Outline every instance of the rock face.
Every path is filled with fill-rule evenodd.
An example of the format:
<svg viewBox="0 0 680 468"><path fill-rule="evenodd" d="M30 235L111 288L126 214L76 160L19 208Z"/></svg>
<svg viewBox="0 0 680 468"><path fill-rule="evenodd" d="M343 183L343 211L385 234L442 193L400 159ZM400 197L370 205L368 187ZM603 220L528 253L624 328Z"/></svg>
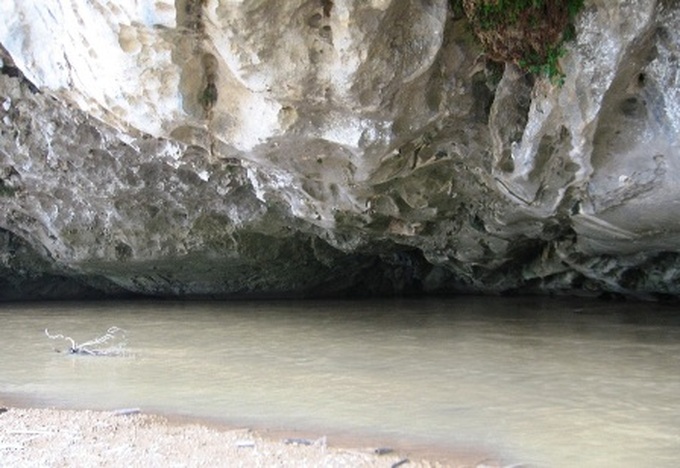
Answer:
<svg viewBox="0 0 680 468"><path fill-rule="evenodd" d="M6 0L0 6L0 298L123 296L133 294L165 296L274 296L478 292L527 292L608 293L652 297L680 295L680 4L669 0L589 0L577 18L576 37L560 63L566 76L563 86L488 61L475 43L465 19L452 15L448 0L239 0L62 0Z"/></svg>

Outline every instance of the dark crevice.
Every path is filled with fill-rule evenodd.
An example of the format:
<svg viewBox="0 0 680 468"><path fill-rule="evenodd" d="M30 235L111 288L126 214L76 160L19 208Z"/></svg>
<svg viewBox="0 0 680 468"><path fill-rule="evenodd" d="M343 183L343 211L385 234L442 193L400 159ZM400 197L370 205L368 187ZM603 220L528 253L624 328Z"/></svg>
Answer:
<svg viewBox="0 0 680 468"><path fill-rule="evenodd" d="M323 10L323 14L326 18L330 17L332 9L335 3L331 0L321 0L321 2Z"/></svg>
<svg viewBox="0 0 680 468"><path fill-rule="evenodd" d="M39 93L39 88L29 80L28 80L24 74L16 65L8 51L0 44L0 59L2 62L2 66L0 70L0 74L13 78L19 79L21 83L29 89L31 93L35 94Z"/></svg>
<svg viewBox="0 0 680 468"><path fill-rule="evenodd" d="M7 230L0 228L0 302L9 301L71 299L89 299L135 297L137 296L114 285L109 281L102 278L83 276L62 271L49 259L37 251L27 242L17 235Z"/></svg>

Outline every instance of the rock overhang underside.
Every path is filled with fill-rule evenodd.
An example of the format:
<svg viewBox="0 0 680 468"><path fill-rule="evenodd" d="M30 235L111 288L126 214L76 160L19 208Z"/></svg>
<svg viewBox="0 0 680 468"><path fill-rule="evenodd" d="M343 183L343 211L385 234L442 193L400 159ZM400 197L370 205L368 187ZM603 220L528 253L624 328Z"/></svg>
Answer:
<svg viewBox="0 0 680 468"><path fill-rule="evenodd" d="M148 296L167 297L281 297L520 292L534 293L609 294L647 298L678 297L680 287L680 5L664 0L587 0L575 21L576 36L562 57L563 85L489 60L475 41L465 18L453 15L448 0L315 0L228 2L213 0L67 0L48 4L38 0L9 0L0 6L0 299Z"/></svg>

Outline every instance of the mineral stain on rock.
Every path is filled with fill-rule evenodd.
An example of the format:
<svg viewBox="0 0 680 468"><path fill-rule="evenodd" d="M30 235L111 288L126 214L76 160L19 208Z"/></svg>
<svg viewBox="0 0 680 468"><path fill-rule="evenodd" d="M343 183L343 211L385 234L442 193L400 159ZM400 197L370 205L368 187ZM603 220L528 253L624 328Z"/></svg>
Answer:
<svg viewBox="0 0 680 468"><path fill-rule="evenodd" d="M204 78L204 87L199 98L199 100L207 116L210 116L210 111L217 101L218 97L217 79L218 65L217 60L213 54L205 53L202 58L203 74Z"/></svg>

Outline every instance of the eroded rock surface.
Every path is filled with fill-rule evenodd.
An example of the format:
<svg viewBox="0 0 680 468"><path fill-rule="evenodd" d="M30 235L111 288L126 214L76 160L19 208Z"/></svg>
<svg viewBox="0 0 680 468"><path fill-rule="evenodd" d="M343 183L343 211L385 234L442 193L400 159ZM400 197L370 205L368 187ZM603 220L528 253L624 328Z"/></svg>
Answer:
<svg viewBox="0 0 680 468"><path fill-rule="evenodd" d="M577 18L576 35L561 63L567 78L562 86L490 62L479 49L464 18L453 17L448 0L320 0L224 2L213 0L66 0L50 4L37 0L9 0L0 4L0 298L133 294L231 296L377 294L424 292L607 292L644 297L679 294L680 232L678 133L680 126L680 4L661 0L590 0Z"/></svg>

